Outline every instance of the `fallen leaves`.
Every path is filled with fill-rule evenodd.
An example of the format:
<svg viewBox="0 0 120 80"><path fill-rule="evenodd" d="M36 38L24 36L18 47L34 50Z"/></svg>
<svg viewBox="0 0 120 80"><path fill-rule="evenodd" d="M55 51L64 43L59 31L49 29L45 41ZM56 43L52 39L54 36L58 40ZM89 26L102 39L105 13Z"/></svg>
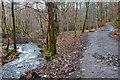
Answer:
<svg viewBox="0 0 120 80"><path fill-rule="evenodd" d="M119 57L117 56L119 55L113 55L109 54L105 56L101 55L100 55L97 53L96 53L92 56L98 59L97 61L102 62L104 62L111 66L118 66L120 61Z"/></svg>
<svg viewBox="0 0 120 80"><path fill-rule="evenodd" d="M9 49L8 53L3 47L2 50L2 64L8 63L9 62L15 59L15 57L16 59L18 55L22 53L20 52L16 52L15 54L14 49Z"/></svg>
<svg viewBox="0 0 120 80"><path fill-rule="evenodd" d="M79 64L79 60L76 59L79 59L81 54L78 52L80 52L84 49L83 48L81 48L85 46L85 42L82 38L87 35L85 34L87 33L81 34L82 33L77 33L77 37L74 37L74 31L68 31L67 33L67 31L63 33L57 37L57 49L58 54L53 57L52 56L49 62L47 62L39 67L35 68L37 69L31 70L37 73L35 74L39 74L37 75L42 78L42 77L47 78L65 78L68 76L66 75L71 75L73 74L75 70L80 69L80 66L79 68L75 66L78 62ZM27 71L28 72L24 72L27 74L31 74L31 72ZM79 46L81 45L82 47Z"/></svg>
<svg viewBox="0 0 120 80"><path fill-rule="evenodd" d="M69 73L69 75L71 75L75 72L71 72L73 73Z"/></svg>
<svg viewBox="0 0 120 80"><path fill-rule="evenodd" d="M114 63L110 63L110 66L114 65L112 64Z"/></svg>
<svg viewBox="0 0 120 80"><path fill-rule="evenodd" d="M116 38L114 39L120 40L120 29L116 29L114 32L110 33L110 36Z"/></svg>

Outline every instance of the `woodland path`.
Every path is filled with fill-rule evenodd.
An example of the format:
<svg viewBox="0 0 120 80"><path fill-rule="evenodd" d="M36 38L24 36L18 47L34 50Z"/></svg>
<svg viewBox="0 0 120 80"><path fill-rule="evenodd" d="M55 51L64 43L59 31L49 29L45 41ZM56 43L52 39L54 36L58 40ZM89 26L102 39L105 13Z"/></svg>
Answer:
<svg viewBox="0 0 120 80"><path fill-rule="evenodd" d="M117 57L118 55L118 41L113 38L112 39L109 35L110 32L114 31L114 30L113 26L108 23L106 23L103 25L105 26L100 29L94 32L92 32L88 33L88 42L87 49L83 52L83 56L85 56L81 59L79 59L80 64L81 68L80 70L75 72L71 77L75 77L80 78L78 77L85 78L118 78L118 67L113 65L113 64L109 65L109 62L113 63L112 62L112 60L115 65L116 64L114 60L111 59L114 59L110 57L110 58L107 56L111 56L111 55L115 57L115 56ZM115 58L117 59L119 58Z"/></svg>

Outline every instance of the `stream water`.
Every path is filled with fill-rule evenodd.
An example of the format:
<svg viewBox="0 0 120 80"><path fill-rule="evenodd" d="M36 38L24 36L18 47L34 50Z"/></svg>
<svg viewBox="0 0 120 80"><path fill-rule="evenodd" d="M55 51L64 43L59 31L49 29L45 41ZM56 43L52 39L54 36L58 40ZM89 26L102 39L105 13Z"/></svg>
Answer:
<svg viewBox="0 0 120 80"><path fill-rule="evenodd" d="M2 68L2 78L19 78L21 74L31 69L33 69L39 66L43 63L44 63L44 58L40 58L36 57L40 54L40 48L38 48L36 43L29 43L25 44L17 44L17 51L23 52L18 56L20 58L15 59L12 61L3 65ZM13 47L13 45L11 45L10 48L11 50Z"/></svg>

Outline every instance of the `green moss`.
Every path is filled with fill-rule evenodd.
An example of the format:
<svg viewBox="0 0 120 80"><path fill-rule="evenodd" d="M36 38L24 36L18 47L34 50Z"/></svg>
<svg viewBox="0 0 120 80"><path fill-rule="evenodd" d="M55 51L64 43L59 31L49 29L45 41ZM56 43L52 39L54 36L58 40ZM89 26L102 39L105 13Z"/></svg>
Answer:
<svg viewBox="0 0 120 80"><path fill-rule="evenodd" d="M62 53L64 50L61 50Z"/></svg>
<svg viewBox="0 0 120 80"><path fill-rule="evenodd" d="M82 30L78 30L75 32L82 32Z"/></svg>
<svg viewBox="0 0 120 80"><path fill-rule="evenodd" d="M113 35L117 35L115 31L114 30Z"/></svg>
<svg viewBox="0 0 120 80"><path fill-rule="evenodd" d="M51 51L49 50L45 51L48 53Z"/></svg>
<svg viewBox="0 0 120 80"><path fill-rule="evenodd" d="M9 53L10 49L7 48L9 47L4 47L5 50L9 49L8 50Z"/></svg>
<svg viewBox="0 0 120 80"><path fill-rule="evenodd" d="M48 55L45 55L46 60L50 58L51 56L47 54Z"/></svg>
<svg viewBox="0 0 120 80"><path fill-rule="evenodd" d="M114 27L120 29L120 26L119 25L115 23L115 24L112 25L116 26Z"/></svg>
<svg viewBox="0 0 120 80"><path fill-rule="evenodd" d="M36 45L41 48L42 46L39 44Z"/></svg>
<svg viewBox="0 0 120 80"><path fill-rule="evenodd" d="M52 52L49 50L45 51L47 52L47 55L52 56Z"/></svg>
<svg viewBox="0 0 120 80"><path fill-rule="evenodd" d="M13 52L14 51L10 51L6 54L8 54L9 57Z"/></svg>
<svg viewBox="0 0 120 80"><path fill-rule="evenodd" d="M50 58L52 56L53 56L51 51L49 50L45 51L47 52L47 54L43 56L47 59L46 60Z"/></svg>
<svg viewBox="0 0 120 80"><path fill-rule="evenodd" d="M40 53L43 54L43 52Z"/></svg>
<svg viewBox="0 0 120 80"><path fill-rule="evenodd" d="M59 47L62 48L62 46Z"/></svg>

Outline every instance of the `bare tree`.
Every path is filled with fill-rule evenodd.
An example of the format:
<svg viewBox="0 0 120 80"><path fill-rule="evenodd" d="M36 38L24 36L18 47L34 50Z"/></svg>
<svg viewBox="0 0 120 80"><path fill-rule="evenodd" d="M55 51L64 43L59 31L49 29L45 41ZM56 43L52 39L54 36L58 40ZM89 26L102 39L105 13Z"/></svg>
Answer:
<svg viewBox="0 0 120 80"><path fill-rule="evenodd" d="M86 25L86 21L88 17L88 12L89 6L89 2L86 2L86 14L84 23L82 31L82 33L84 33L85 25Z"/></svg>
<svg viewBox="0 0 120 80"><path fill-rule="evenodd" d="M77 26L77 20L78 8L78 2L76 2L76 11L75 22L75 38L76 36L76 32L78 24Z"/></svg>
<svg viewBox="0 0 120 80"><path fill-rule="evenodd" d="M15 22L14 9L14 4L13 0L12 1L12 8L11 6L12 14L12 18L13 28L13 32L14 44L14 51L17 52L16 45L16 33L15 26Z"/></svg>
<svg viewBox="0 0 120 80"><path fill-rule="evenodd" d="M4 6L3 0L2 1L2 13L3 23L3 27L6 28L7 34L7 46L6 50L8 51L9 47L9 35L6 23L6 18ZM4 34L5 34L5 33L4 32Z"/></svg>

